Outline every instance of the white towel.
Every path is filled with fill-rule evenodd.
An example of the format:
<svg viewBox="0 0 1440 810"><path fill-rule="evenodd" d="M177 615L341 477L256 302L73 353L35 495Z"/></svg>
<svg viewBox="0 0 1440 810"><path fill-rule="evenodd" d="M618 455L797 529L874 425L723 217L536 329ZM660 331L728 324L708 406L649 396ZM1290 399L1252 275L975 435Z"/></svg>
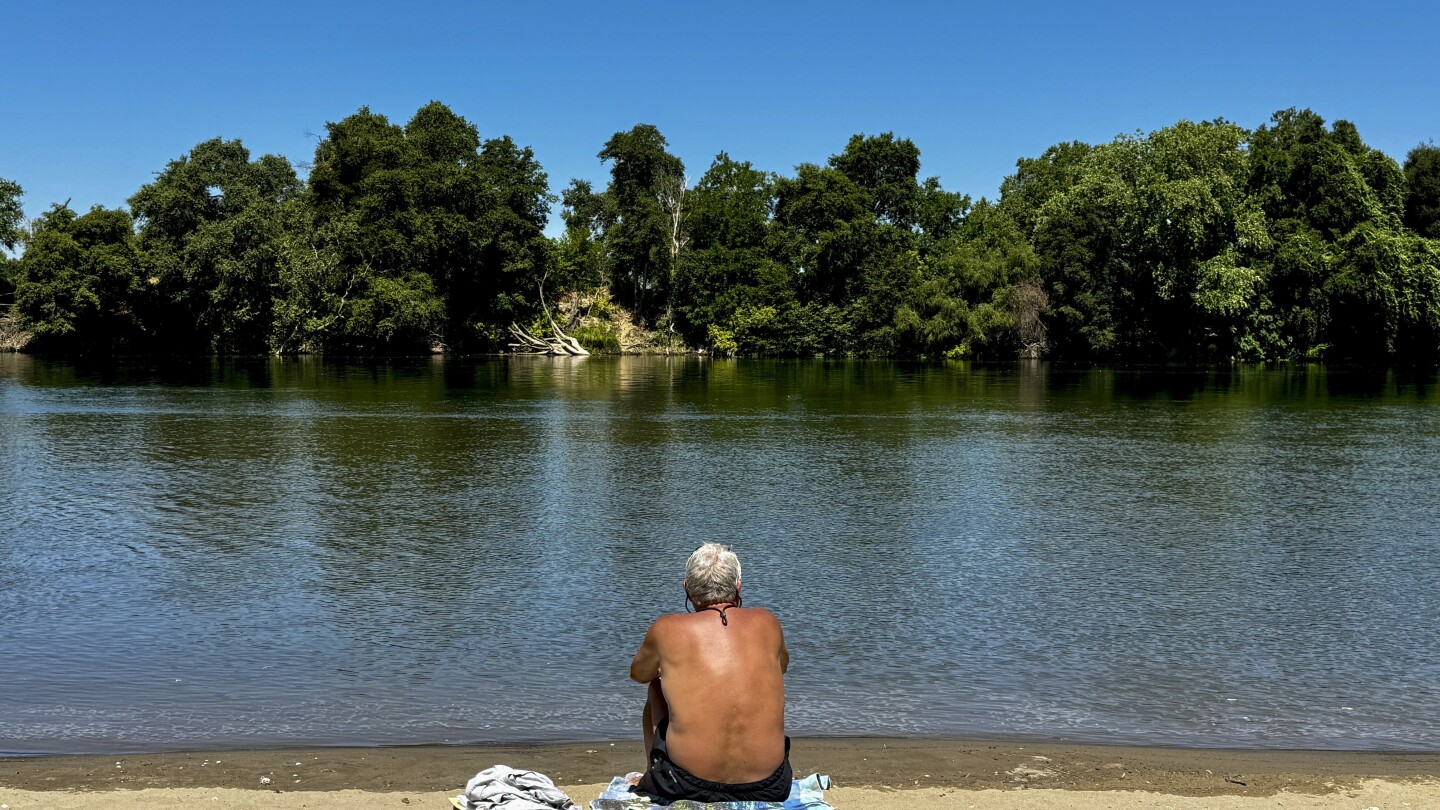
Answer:
<svg viewBox="0 0 1440 810"><path fill-rule="evenodd" d="M577 810L573 800L555 786L550 778L537 772L519 770L503 765L496 765L480 772L467 783L464 793L451 801L454 806L463 810Z"/></svg>

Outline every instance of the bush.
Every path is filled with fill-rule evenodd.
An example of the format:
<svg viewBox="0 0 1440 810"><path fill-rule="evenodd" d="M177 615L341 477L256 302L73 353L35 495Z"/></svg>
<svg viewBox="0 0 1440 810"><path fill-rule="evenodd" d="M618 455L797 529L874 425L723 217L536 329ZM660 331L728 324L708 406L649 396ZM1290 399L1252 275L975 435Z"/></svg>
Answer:
<svg viewBox="0 0 1440 810"><path fill-rule="evenodd" d="M585 349L593 353L604 353L617 354L621 352L621 347L618 335L613 327L598 324L578 327L570 333Z"/></svg>

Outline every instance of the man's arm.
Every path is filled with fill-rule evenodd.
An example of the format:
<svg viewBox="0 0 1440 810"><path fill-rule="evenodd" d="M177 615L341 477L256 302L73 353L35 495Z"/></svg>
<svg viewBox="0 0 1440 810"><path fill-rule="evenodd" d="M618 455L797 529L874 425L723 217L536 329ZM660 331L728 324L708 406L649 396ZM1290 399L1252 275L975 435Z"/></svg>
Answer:
<svg viewBox="0 0 1440 810"><path fill-rule="evenodd" d="M657 679L660 675L660 658L658 644L656 640L656 625L651 625L639 649L633 658L630 670L630 677L635 681L642 683L649 683Z"/></svg>
<svg viewBox="0 0 1440 810"><path fill-rule="evenodd" d="M780 637L780 650L779 655L782 674L788 672L789 655L788 650L783 637L783 631L777 627Z"/></svg>

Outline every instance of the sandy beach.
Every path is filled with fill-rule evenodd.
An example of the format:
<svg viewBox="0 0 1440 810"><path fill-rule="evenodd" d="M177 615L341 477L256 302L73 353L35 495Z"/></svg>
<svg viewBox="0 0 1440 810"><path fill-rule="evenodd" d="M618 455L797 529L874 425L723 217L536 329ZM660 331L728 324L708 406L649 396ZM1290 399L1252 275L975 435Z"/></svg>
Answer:
<svg viewBox="0 0 1440 810"><path fill-rule="evenodd" d="M791 758L797 774L829 773L835 785L826 797L837 808L917 809L966 808L1173 808L1180 810L1204 808L1440 808L1440 754L1207 750L965 740L826 738L796 740ZM496 763L544 771L582 805L594 798L611 776L639 768L638 742L521 746L436 746L173 753L172 754L0 758L0 810L107 808L445 808L473 773Z"/></svg>

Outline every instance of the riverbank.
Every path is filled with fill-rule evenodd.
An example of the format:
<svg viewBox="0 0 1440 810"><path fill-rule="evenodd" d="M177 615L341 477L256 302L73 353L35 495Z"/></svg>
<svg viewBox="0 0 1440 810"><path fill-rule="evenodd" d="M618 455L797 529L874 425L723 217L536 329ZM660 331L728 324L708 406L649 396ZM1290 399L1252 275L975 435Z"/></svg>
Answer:
<svg viewBox="0 0 1440 810"><path fill-rule="evenodd" d="M1289 808L1440 807L1440 753L1395 753L1215 750L949 740L868 738L796 739L791 758L797 774L829 773L835 787L826 795L838 808L986 808L1101 807L1250 808L1284 806ZM133 756L61 756L0 759L0 803L12 810L32 808L152 808L204 806L214 808L288 808L342 806L349 808L443 807L474 773L497 762L547 773L581 804L594 798L611 776L639 768L638 742L521 746L434 746L177 753Z"/></svg>

